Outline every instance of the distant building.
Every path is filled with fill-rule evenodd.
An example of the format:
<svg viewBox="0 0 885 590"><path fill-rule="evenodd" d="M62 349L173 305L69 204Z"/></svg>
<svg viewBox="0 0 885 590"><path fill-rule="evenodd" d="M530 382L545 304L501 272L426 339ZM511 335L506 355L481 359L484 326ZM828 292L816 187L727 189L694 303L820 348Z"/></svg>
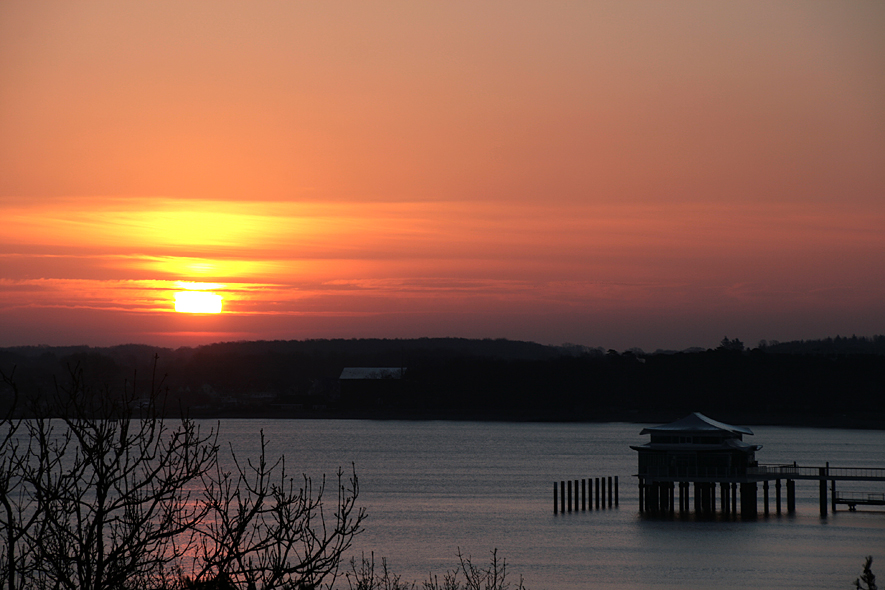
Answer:
<svg viewBox="0 0 885 590"><path fill-rule="evenodd" d="M401 379L406 369L400 368L355 367L344 368L339 378L341 380L355 380L378 379Z"/></svg>
<svg viewBox="0 0 885 590"><path fill-rule="evenodd" d="M750 428L728 425L709 418L699 413L695 413L669 424L644 428L639 435L651 434L650 442L632 448L638 452L639 478L728 478L746 475L748 468L756 465L755 452L762 446L743 442L743 435L753 435Z"/></svg>
<svg viewBox="0 0 885 590"><path fill-rule="evenodd" d="M405 368L375 367L350 367L344 368L339 378L342 404L346 407L352 407L383 406L400 401L402 393L402 380L405 373Z"/></svg>

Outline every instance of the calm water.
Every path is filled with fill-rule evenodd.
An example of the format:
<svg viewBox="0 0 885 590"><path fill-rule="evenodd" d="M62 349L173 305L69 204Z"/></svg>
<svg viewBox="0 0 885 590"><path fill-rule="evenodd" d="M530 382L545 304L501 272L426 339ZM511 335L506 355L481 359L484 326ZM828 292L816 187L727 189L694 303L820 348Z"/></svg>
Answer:
<svg viewBox="0 0 885 590"><path fill-rule="evenodd" d="M820 518L817 482L797 481L797 514L761 517L762 490L759 486L760 518L750 522L653 519L639 515L635 473L636 456L627 445L644 442L636 424L537 424L377 421L230 420L221 422L221 433L240 454L256 453L261 428L270 442L270 456L285 454L290 471L315 477L355 463L361 486L361 502L369 511L364 533L357 538L353 552L385 556L392 569L408 580L422 581L431 571L440 575L455 566L458 548L483 564L494 547L507 561L509 573L524 576L528 588L559 590L593 588L761 588L846 589L861 572L864 555L874 555L874 571L885 579L885 512L863 508L855 513L843 511ZM764 446L756 458L763 463L794 462L810 465L885 467L885 432L758 427L748 440ZM552 509L552 481L618 475L620 479L620 508L611 510L554 515ZM862 485L857 491L885 491L885 482Z"/></svg>

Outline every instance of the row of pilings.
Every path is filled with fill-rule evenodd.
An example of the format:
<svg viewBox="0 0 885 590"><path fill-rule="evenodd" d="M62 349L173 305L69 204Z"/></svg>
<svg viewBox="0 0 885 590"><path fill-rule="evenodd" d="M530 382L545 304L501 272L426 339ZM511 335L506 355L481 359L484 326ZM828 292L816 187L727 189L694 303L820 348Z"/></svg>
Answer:
<svg viewBox="0 0 885 590"><path fill-rule="evenodd" d="M595 510L606 509L606 497L608 510L619 506L619 481L618 476L609 476L575 480L566 480L553 483L553 500L554 514L576 511L594 510L594 481L595 483Z"/></svg>
<svg viewBox="0 0 885 590"><path fill-rule="evenodd" d="M654 514L673 514L677 510L683 514L693 512L700 515L714 515L717 511L717 490L718 492L718 510L724 515L739 515L751 518L758 515L758 483L762 484L763 514L769 516L771 507L771 488L774 487L774 511L778 514L782 514L782 484L780 479L775 480L773 487L768 480L762 482L748 481L695 482L687 481L662 481L639 479L639 511ZM786 512L791 514L795 512L795 481L787 479L785 483L786 501Z"/></svg>

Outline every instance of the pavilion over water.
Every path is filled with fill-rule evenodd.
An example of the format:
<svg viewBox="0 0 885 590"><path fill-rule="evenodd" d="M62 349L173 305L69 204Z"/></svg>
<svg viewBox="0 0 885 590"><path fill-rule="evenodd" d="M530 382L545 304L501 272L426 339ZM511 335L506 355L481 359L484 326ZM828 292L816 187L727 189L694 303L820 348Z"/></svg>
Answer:
<svg viewBox="0 0 885 590"><path fill-rule="evenodd" d="M742 437L754 434L749 428L725 424L698 413L694 413L672 423L644 428L639 435L650 435L650 442L630 447L638 452L638 467L640 511L673 513L678 484L679 512L689 512L689 498L693 495L695 511L699 513L716 513L717 484L721 492L720 506L724 514L737 514L739 496L741 516L755 516L757 512L757 484L762 483L765 515L769 514L769 483L774 482L776 512L781 513L781 480L786 480L787 512L795 512L795 480L815 480L819 482L821 515L827 514L827 482L830 486L831 509L835 512L837 504L847 504L852 510L858 505L885 505L885 495L876 493L859 496L836 493L836 481L885 481L885 468L831 468L828 463L823 467L800 467L796 463L784 465L759 465L755 454L762 446L745 442Z"/></svg>
<svg viewBox="0 0 885 590"><path fill-rule="evenodd" d="M763 446L744 441L742 437L754 435L749 428L722 423L699 413L694 413L674 422L643 428L639 435L650 435L650 440L644 444L631 446L638 454L639 511L661 514L675 512L675 501L678 496L680 514L689 512L692 497L695 513L711 515L717 513L717 487L719 492L719 507L722 514L752 518L757 515L759 483L762 489L764 515L769 515L770 492L774 492L774 507L777 514L782 514L782 481L785 483L787 513L796 511L795 480L818 481L821 516L827 516L829 498L831 511L835 512L838 504L847 505L851 511L858 506L885 506L885 492L837 492L836 482L885 482L885 469L877 467L831 467L828 462L823 466L800 466L796 464L759 464L755 455ZM553 482L554 511L572 512L573 489L575 510L587 508L585 480L576 480ZM602 498L601 506L605 509L605 478L595 478L596 509L600 509L600 490ZM612 507L612 477L608 477L608 508ZM618 477L614 477L614 505L617 506ZM588 490L593 498L593 479Z"/></svg>
<svg viewBox="0 0 885 590"><path fill-rule="evenodd" d="M762 446L743 442L743 435L754 435L749 428L729 425L709 418L700 413L695 413L669 424L644 428L639 435L651 434L651 440L647 444L630 447L638 452L639 477L662 477L703 479L746 476L748 468L756 466L755 453Z"/></svg>
<svg viewBox="0 0 885 590"><path fill-rule="evenodd" d="M638 454L638 467L640 510L652 512L673 512L678 486L679 508L681 512L689 510L689 497L693 495L696 513L711 513L716 511L717 483L721 491L721 506L724 512L737 512L737 500L740 495L741 515L756 514L757 494L757 481L764 480L766 513L768 502L768 477L759 477L755 454L762 446L745 442L742 436L754 434L749 428L726 424L712 419L700 413L694 413L672 423L644 428L639 434L651 434L650 441L642 445L630 445ZM792 480L787 481L788 510L792 511L795 501ZM777 507L780 512L780 479L777 483Z"/></svg>

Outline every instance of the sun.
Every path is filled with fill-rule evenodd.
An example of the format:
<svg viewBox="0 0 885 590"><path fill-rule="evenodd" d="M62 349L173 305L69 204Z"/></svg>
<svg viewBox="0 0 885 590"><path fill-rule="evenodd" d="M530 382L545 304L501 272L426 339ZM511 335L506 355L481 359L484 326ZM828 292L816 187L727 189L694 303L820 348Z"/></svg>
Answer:
<svg viewBox="0 0 885 590"><path fill-rule="evenodd" d="M176 312L185 313L216 314L222 312L222 296L212 292L191 290L178 292L174 294Z"/></svg>

